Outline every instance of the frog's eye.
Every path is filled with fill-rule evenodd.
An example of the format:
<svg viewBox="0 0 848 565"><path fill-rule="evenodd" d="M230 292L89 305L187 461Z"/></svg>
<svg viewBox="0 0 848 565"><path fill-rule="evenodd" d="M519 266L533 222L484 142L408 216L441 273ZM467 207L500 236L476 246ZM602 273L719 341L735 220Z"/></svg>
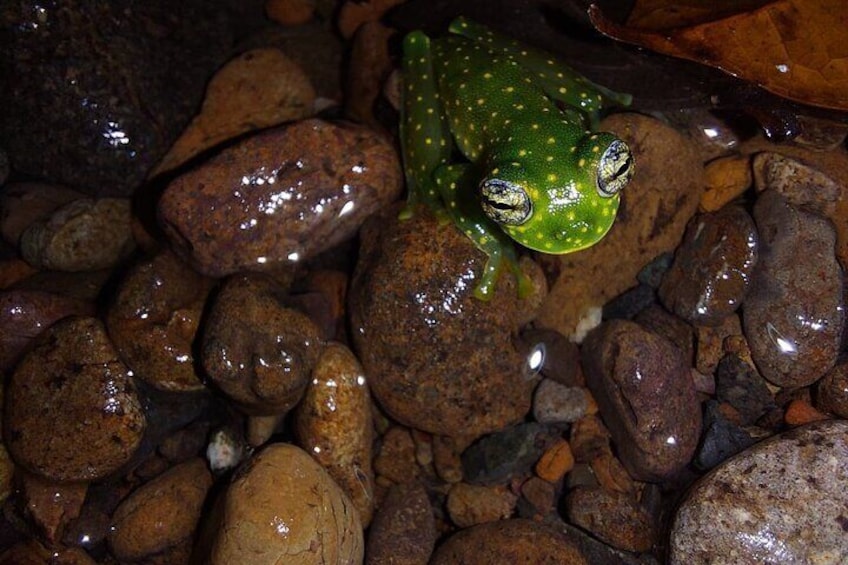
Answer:
<svg viewBox="0 0 848 565"><path fill-rule="evenodd" d="M514 183L499 179L486 179L480 184L481 205L485 214L494 221L500 224L515 226L520 225L527 221L532 213L532 207L530 199L524 188Z"/></svg>
<svg viewBox="0 0 848 565"><path fill-rule="evenodd" d="M612 197L624 188L631 179L633 172L633 159L629 148L624 141L616 139L612 141L603 154L598 164L597 177L597 186L599 194L604 197Z"/></svg>

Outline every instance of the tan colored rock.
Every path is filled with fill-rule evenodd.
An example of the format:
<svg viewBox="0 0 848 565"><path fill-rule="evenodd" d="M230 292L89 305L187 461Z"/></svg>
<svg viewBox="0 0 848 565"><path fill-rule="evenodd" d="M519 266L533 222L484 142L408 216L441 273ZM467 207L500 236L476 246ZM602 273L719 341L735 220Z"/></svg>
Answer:
<svg viewBox="0 0 848 565"><path fill-rule="evenodd" d="M349 499L321 466L306 452L295 446L281 443L268 446L244 466L236 475L226 494L223 504L223 520L211 549L210 565L232 565L236 564L273 565L284 563L294 565L312 565L316 563L362 563L364 551L362 528L357 511Z"/></svg>

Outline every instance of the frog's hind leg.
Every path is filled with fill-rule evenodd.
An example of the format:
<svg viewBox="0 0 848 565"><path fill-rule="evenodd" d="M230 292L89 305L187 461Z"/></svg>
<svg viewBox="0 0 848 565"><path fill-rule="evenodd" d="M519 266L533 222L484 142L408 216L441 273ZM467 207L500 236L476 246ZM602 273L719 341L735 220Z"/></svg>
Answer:
<svg viewBox="0 0 848 565"><path fill-rule="evenodd" d="M550 98L581 109L596 123L602 108L614 104L629 106L632 99L630 95L613 91L590 81L545 51L528 46L508 37L493 31L487 27L466 18L459 17L452 22L449 28L450 32L466 37L487 46L494 51L507 55L534 75L534 80Z"/></svg>
<svg viewBox="0 0 848 565"><path fill-rule="evenodd" d="M485 216L476 197L476 170L472 164L457 164L443 166L436 170L434 177L439 192L453 223L473 241L476 247L486 254L487 261L479 281L473 292L478 299L489 300L493 294L498 278L505 267L510 270L517 281L519 297L526 297L532 290L532 283L526 274L520 269L514 243L495 223Z"/></svg>
<svg viewBox="0 0 848 565"><path fill-rule="evenodd" d="M401 213L401 218L409 218L418 204L424 204L439 214L442 208L433 173L439 167L448 163L452 149L448 123L441 105L437 83L434 75L430 39L424 33L416 31L406 35L403 45L403 89L400 126L400 137L404 169L408 192L407 205Z"/></svg>

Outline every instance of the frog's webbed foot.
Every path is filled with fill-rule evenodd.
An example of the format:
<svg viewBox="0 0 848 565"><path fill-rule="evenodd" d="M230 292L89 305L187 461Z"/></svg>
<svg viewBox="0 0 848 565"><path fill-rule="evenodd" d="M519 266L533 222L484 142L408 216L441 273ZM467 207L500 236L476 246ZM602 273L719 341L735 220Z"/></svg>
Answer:
<svg viewBox="0 0 848 565"><path fill-rule="evenodd" d="M464 17L457 17L449 27L450 32L463 36L485 45L492 49L503 53L534 74L534 79L550 98L581 109L590 115L594 114L596 122L598 114L602 108L614 104L629 106L632 100L632 95L616 92L590 81L547 52L523 44Z"/></svg>
<svg viewBox="0 0 848 565"><path fill-rule="evenodd" d="M433 174L436 169L448 163L452 151L450 133L446 117L442 107L434 74L430 40L424 33L416 31L406 35L403 45L403 83L400 128L401 149L408 192L407 203L399 215L400 219L407 219L413 216L417 205L423 204L435 212L444 222L446 218Z"/></svg>
<svg viewBox="0 0 848 565"><path fill-rule="evenodd" d="M494 291L496 283L504 268L508 269L514 276L517 282L519 297L525 297L532 292L533 284L525 273L520 269L514 242L491 220L483 213L479 203L475 200L476 194L475 180L477 176L473 165L469 164L444 165L435 171L434 179L447 211L455 225L488 257L479 282L473 292L476 298L486 301L490 299Z"/></svg>

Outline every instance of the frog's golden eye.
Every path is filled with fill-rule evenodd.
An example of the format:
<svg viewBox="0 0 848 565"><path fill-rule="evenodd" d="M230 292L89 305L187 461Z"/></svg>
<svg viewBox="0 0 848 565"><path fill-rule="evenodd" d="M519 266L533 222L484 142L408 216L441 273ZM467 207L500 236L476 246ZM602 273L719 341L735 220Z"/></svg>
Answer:
<svg viewBox="0 0 848 565"><path fill-rule="evenodd" d="M529 197L525 189L519 185L511 182L499 179L486 179L480 184L481 205L485 214L494 221L500 224L515 226L520 225L527 221L532 214L532 205Z"/></svg>
<svg viewBox="0 0 848 565"><path fill-rule="evenodd" d="M616 139L607 147L598 163L597 176L597 188L600 195L604 197L612 197L624 188L632 177L634 168L632 155L627 144L623 141Z"/></svg>

